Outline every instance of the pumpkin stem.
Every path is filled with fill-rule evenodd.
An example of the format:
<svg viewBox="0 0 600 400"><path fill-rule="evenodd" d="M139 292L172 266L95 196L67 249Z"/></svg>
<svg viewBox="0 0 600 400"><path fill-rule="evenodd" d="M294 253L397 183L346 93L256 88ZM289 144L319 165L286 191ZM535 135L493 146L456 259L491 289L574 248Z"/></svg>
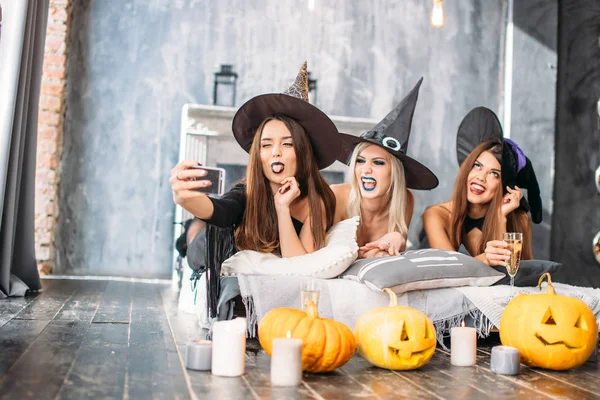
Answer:
<svg viewBox="0 0 600 400"><path fill-rule="evenodd" d="M306 300L305 305L307 309L307 311L306 312L309 317L317 318L318 316L318 309L314 301L310 300Z"/></svg>
<svg viewBox="0 0 600 400"><path fill-rule="evenodd" d="M545 277L546 278L547 278L548 287L547 288L547 293L550 294L556 294L555 291L554 287L553 287L550 273L544 273L540 278L538 282L538 289L541 290L541 285Z"/></svg>
<svg viewBox="0 0 600 400"><path fill-rule="evenodd" d="M382 290L388 294L390 298L390 302L389 306L392 307L396 306L398 305L397 298L396 294L391 290L389 288L385 288Z"/></svg>

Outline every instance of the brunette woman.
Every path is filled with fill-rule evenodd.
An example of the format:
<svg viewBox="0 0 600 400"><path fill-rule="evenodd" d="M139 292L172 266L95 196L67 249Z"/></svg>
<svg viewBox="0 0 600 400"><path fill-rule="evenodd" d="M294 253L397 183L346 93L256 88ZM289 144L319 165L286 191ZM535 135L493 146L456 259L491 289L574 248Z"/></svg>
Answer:
<svg viewBox="0 0 600 400"><path fill-rule="evenodd" d="M504 232L521 232L523 236L522 259L532 259L531 230L528 212L531 209L534 222L541 222L541 200L539 196L539 188L531 163L515 143L502 137L502 128L495 114L487 108L480 107L471 111L462 122L458 133L457 144L460 166L451 201L433 206L426 210L423 216L423 221L430 247L452 250L458 250L462 243L471 255L491 266L505 266L511 254L502 238ZM523 193L518 185L528 189L529 204L523 197Z"/></svg>

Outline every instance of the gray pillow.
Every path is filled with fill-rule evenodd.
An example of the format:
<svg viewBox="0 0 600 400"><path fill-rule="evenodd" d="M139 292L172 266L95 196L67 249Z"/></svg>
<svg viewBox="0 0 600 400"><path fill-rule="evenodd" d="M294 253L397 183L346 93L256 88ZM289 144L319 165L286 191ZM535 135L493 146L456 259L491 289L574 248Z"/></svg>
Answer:
<svg viewBox="0 0 600 400"><path fill-rule="evenodd" d="M358 260L339 277L363 283L375 291L380 291L385 288L389 288L397 294L413 290L466 286L489 286L503 278L505 274L494 269L474 258L458 252L438 249L422 249L407 251L399 256L375 258Z"/></svg>
<svg viewBox="0 0 600 400"><path fill-rule="evenodd" d="M523 287L524 286L537 286L540 276L547 272L552 275L563 265L557 262L546 260L522 260L518 271L515 277L515 286ZM504 278L494 284L501 285L510 285L510 278L508 274ZM506 269L503 267L492 267L498 271L505 273Z"/></svg>

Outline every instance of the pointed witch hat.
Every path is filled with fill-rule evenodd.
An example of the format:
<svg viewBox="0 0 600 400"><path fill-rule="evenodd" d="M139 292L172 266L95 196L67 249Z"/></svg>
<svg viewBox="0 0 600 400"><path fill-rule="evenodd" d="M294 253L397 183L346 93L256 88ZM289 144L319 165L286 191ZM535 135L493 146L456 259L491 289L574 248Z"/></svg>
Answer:
<svg viewBox="0 0 600 400"><path fill-rule="evenodd" d="M341 133L343 147L338 160L349 165L350 158L356 145L363 142L379 145L401 161L404 168L407 188L423 190L429 190L438 186L439 182L435 174L422 164L406 154L411 130L412 121L419 91L423 78L421 78L405 98L381 121L375 127L358 137Z"/></svg>
<svg viewBox="0 0 600 400"><path fill-rule="evenodd" d="M527 189L527 199L521 198L520 208L527 212L531 212L532 221L539 224L542 220L542 204L539 185L531 162L520 148L514 141L504 138L501 124L495 113L486 107L477 107L469 112L463 119L458 129L457 136L457 158L460 166L467 156L480 144L486 141L496 141L502 145L502 153L499 161L501 165L502 175L503 192L506 193L506 186Z"/></svg>
<svg viewBox="0 0 600 400"><path fill-rule="evenodd" d="M308 93L308 83L307 62L304 62L292 86L282 93L265 94L254 97L241 106L234 116L232 127L235 139L245 151L249 152L257 129L264 119L272 115L281 114L293 118L304 128L310 139L312 147L319 169L323 169L331 165L336 159L340 150L338 129L328 116L309 102Z"/></svg>

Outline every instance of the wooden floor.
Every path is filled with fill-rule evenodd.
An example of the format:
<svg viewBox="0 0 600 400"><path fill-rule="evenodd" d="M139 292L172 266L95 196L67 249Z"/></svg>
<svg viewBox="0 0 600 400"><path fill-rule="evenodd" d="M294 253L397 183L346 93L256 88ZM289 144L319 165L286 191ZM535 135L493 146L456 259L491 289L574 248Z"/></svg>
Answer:
<svg viewBox="0 0 600 400"><path fill-rule="evenodd" d="M0 300L0 399L81 399L85 398L170 399L345 399L449 399L562 398L585 399L600 398L600 363L588 363L573 371L555 372L524 367L519 377L495 375L489 371L489 348L496 343L490 340L480 343L477 367L454 367L449 364L449 353L438 349L430 363L416 371L398 372L374 368L357 355L347 364L333 373L320 375L305 374L303 384L297 388L271 388L269 380L269 358L255 341L248 341L246 375L240 378L213 377L210 373L185 370L182 360L188 340L196 338L202 333L194 318L177 310L177 293L168 285L111 281L43 280L43 293L26 297Z"/></svg>

